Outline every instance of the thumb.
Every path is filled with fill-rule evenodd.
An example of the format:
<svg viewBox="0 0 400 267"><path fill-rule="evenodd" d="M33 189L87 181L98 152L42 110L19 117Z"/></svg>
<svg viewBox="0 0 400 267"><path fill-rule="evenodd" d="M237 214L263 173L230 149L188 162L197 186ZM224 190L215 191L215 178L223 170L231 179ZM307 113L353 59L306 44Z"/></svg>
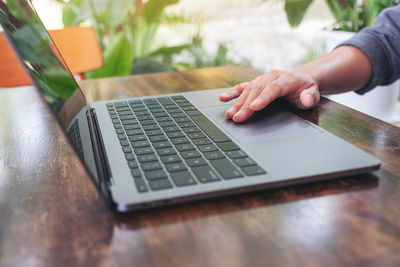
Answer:
<svg viewBox="0 0 400 267"><path fill-rule="evenodd" d="M302 108L307 109L314 107L319 103L320 99L320 94L318 89L316 85L313 86L304 90L300 93L300 104Z"/></svg>

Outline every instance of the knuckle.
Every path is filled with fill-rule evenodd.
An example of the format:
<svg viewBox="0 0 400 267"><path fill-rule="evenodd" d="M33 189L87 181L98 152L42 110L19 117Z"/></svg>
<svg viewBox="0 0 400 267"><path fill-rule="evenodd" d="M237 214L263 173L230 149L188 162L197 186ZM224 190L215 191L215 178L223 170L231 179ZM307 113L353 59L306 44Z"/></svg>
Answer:
<svg viewBox="0 0 400 267"><path fill-rule="evenodd" d="M281 75L282 71L281 71L277 69L274 69L270 70L267 74L271 75L275 77L277 77Z"/></svg>
<svg viewBox="0 0 400 267"><path fill-rule="evenodd" d="M234 103L232 107L235 109L239 109L243 106L239 103L235 103L235 105Z"/></svg>

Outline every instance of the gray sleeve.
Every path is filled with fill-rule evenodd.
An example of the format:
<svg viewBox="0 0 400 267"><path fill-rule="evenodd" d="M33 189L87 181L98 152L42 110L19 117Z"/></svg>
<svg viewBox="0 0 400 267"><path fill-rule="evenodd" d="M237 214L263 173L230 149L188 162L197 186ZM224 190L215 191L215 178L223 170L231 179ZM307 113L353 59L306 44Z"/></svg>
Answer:
<svg viewBox="0 0 400 267"><path fill-rule="evenodd" d="M372 77L367 85L355 91L359 94L363 94L369 91L378 85L388 85L400 78L400 5L394 7L385 9L378 17L373 27L365 28L353 37L339 45L340 46L349 45L357 48L364 52L369 58L372 64Z"/></svg>

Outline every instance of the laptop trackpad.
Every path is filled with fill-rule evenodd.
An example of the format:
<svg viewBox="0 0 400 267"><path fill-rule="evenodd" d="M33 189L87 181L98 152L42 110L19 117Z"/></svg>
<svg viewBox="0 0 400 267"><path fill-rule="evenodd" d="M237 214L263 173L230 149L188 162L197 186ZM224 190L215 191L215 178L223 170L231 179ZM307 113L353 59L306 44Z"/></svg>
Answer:
<svg viewBox="0 0 400 267"><path fill-rule="evenodd" d="M261 111L257 112L247 121L243 123L236 123L231 120L225 119L224 113L232 105L221 105L217 106L201 108L202 111L210 117L213 121L227 132L236 140L242 143L247 143L264 141L308 135L323 133L311 124L282 108L276 105L272 105Z"/></svg>

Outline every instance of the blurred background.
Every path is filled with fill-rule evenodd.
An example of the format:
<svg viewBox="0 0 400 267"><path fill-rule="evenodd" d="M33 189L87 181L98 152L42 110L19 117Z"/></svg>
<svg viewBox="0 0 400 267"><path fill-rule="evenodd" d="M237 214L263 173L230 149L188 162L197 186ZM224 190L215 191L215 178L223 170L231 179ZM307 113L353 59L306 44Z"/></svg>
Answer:
<svg viewBox="0 0 400 267"><path fill-rule="evenodd" d="M263 72L273 69L287 69L314 59L331 50L341 42L349 38L364 27L371 26L384 8L397 5L400 0L199 0L31 0L47 28L56 31L50 32L72 72L82 78L89 79L168 71L179 71L205 67L232 65L247 65ZM397 82L388 88L375 90L361 97L352 92L330 98L336 101L368 114L389 122L400 121L399 83ZM92 31L94 37L90 39L88 35L79 35L77 28ZM79 60L86 60L87 65L81 65ZM59 46L56 39L62 40ZM97 61L101 64L89 64Z"/></svg>
<svg viewBox="0 0 400 267"><path fill-rule="evenodd" d="M54 29L76 25L93 27L97 34L102 51L105 65L124 64L125 70L120 66L113 68L108 67L106 71L97 70L87 74L87 78L107 77L160 71L183 70L202 67L238 64L251 66L264 72L274 68L285 69L310 60L324 52L324 44L321 30L332 26L335 20L324 0L305 1L310 6L304 7L297 6L304 1L292 1L298 9L303 9L305 15L301 23L290 26L286 10L285 1L279 0L152 0L145 1L133 0L34 0L34 5L47 28ZM127 59L130 58L130 62L120 62ZM290 16L303 16L299 13Z"/></svg>

